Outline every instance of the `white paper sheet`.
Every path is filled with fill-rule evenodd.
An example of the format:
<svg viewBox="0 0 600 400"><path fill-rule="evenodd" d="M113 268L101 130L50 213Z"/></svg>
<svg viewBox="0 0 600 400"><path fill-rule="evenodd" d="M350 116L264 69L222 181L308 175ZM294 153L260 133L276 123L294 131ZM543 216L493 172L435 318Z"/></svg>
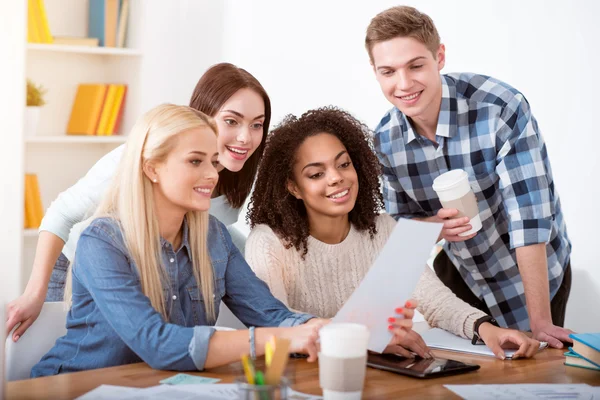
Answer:
<svg viewBox="0 0 600 400"><path fill-rule="evenodd" d="M358 287L335 316L333 322L354 322L366 325L370 331L370 337L368 349L377 352L382 352L391 340L392 335L388 330L387 319L393 315L395 308L400 307L408 300L425 268L427 260L442 228L442 224L422 222L405 219L400 219L383 249L373 265Z"/></svg>
<svg viewBox="0 0 600 400"><path fill-rule="evenodd" d="M567 399L590 400L596 400L600 399L600 387L594 387L584 384L506 384L504 385L444 385L445 387L464 399L469 400L484 400L488 399L501 400L528 400L551 399Z"/></svg>
<svg viewBox="0 0 600 400"><path fill-rule="evenodd" d="M427 346L433 349L438 349L473 354L490 356L495 357L494 353L487 346L482 344L478 345L472 345L471 340L462 338L444 330L438 328L434 328L420 334L427 345ZM510 360L515 353L516 350L504 350L506 358ZM540 350L544 349L548 344L542 341L540 345Z"/></svg>
<svg viewBox="0 0 600 400"><path fill-rule="evenodd" d="M139 392L140 389L136 388L127 387L110 385L101 385L95 389L77 398L76 400L107 400L129 398L127 397L132 396Z"/></svg>

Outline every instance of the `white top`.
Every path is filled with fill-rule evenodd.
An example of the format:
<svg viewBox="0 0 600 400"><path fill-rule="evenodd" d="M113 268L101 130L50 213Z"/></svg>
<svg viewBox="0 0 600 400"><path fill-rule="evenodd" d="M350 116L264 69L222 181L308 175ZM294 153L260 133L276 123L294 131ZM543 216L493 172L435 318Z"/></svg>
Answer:
<svg viewBox="0 0 600 400"><path fill-rule="evenodd" d="M267 225L258 225L251 232L246 243L246 259L259 278L266 282L275 297L292 309L326 318L332 318L359 285L385 244L395 225L396 221L389 215L383 214L377 217L377 235L371 240L368 232L359 232L352 226L348 235L341 243L332 245L321 242L312 237L308 237L308 252L303 260L300 253L293 248L287 249L277 235ZM472 328L475 320L486 314L456 297L452 291L443 284L431 269L426 268L412 296L419 304L418 309L432 327L439 327L466 338L471 338L473 334ZM409 299L398 299L402 302ZM392 317L393 310L389 310Z"/></svg>
<svg viewBox="0 0 600 400"><path fill-rule="evenodd" d="M125 145L121 145L104 156L74 185L60 194L51 204L46 213L38 231L48 231L61 238L66 243L63 249L63 253L69 260L73 259L80 234L91 222L91 216L95 211L110 184L121 158ZM232 208L227 202L225 196L220 196L211 200L210 214L214 216L228 226L236 222L241 209ZM239 238L235 245L240 246Z"/></svg>

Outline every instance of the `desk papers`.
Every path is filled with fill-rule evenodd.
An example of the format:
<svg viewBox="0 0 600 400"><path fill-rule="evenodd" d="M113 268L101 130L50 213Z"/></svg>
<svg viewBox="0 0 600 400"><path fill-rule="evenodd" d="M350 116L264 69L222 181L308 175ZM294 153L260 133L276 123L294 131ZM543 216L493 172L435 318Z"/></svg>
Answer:
<svg viewBox="0 0 600 400"><path fill-rule="evenodd" d="M469 400L485 400L489 399L500 400L527 400L550 399L565 399L596 400L600 399L600 387L595 387L584 384L506 384L502 385L444 385L445 387L464 399Z"/></svg>

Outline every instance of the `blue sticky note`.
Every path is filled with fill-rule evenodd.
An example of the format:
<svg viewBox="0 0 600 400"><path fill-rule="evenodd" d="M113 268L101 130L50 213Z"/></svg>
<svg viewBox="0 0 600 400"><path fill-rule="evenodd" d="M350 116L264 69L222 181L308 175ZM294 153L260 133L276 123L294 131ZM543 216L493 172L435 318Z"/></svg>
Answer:
<svg viewBox="0 0 600 400"><path fill-rule="evenodd" d="M186 374L180 373L174 376L164 379L159 382L163 384L175 385L198 384L206 384L215 383L220 381L220 379L197 376Z"/></svg>

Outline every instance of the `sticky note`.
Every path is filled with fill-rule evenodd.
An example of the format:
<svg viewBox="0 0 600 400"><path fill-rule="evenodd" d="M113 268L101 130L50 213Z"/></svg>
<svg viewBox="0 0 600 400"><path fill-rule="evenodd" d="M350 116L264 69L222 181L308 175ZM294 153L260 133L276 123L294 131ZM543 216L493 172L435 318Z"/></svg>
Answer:
<svg viewBox="0 0 600 400"><path fill-rule="evenodd" d="M186 374L180 373L174 376L164 379L159 382L163 384L175 385L198 384L206 384L215 383L220 381L220 379L197 376Z"/></svg>

